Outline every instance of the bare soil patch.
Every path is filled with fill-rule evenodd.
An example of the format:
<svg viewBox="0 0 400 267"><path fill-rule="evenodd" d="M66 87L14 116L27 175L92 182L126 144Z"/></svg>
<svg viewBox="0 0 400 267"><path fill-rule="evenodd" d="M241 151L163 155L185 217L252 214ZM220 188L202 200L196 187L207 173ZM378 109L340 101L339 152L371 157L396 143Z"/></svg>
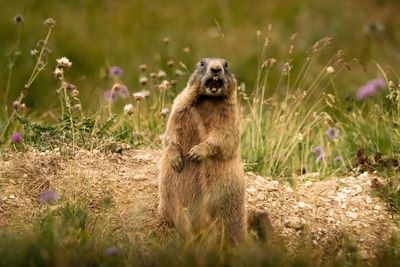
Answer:
<svg viewBox="0 0 400 267"><path fill-rule="evenodd" d="M151 232L161 237L172 230L160 221L157 214L158 194L157 184L158 180L158 164L162 151L153 149L131 149L118 153L105 153L95 150L91 152L83 150L79 151L73 156L63 156L57 151L40 152L34 149L29 149L23 152L3 154L0 160L0 227L24 227L32 222L36 212L43 207L38 203L38 195L45 190L54 190L58 195L60 203L65 199L85 199L89 201L91 209L106 222L113 232L123 231L132 238L144 240L145 236ZM320 182L317 177L298 177L294 188L286 183L280 183L270 178L248 173L247 192L248 208L267 211L275 234L280 236L287 247L294 251L305 242L328 253L334 251L340 253L344 238L348 238L360 248L360 254L366 259L373 257L392 234L400 236L398 213L393 213L384 202L370 193L373 175L365 173L357 177L330 178Z"/></svg>

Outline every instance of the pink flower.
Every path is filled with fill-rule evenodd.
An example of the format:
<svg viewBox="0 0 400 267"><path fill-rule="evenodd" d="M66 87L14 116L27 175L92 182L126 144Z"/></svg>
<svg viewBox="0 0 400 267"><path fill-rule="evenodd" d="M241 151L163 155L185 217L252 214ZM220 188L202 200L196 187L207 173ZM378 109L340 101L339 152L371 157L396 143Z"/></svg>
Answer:
<svg viewBox="0 0 400 267"><path fill-rule="evenodd" d="M14 143L21 143L22 141L22 139L20 133L17 132L13 134L11 138L11 141Z"/></svg>

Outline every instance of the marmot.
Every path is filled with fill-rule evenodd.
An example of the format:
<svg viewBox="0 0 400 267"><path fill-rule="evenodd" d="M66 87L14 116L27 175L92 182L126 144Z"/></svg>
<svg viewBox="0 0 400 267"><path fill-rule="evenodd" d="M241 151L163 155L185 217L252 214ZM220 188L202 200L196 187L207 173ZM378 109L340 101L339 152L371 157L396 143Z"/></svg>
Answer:
<svg viewBox="0 0 400 267"><path fill-rule="evenodd" d="M197 224L200 228L206 222L216 222L224 227L224 234L232 244L237 244L245 238L246 228L245 189L245 176L240 156L239 143L239 118L237 100L237 83L235 77L230 71L226 60L217 58L206 58L197 63L196 69L189 79L186 88L175 98L167 126L164 143L165 149L161 164L159 187L159 213L166 219L177 226L182 216L182 210L187 209L190 215L192 224Z"/></svg>

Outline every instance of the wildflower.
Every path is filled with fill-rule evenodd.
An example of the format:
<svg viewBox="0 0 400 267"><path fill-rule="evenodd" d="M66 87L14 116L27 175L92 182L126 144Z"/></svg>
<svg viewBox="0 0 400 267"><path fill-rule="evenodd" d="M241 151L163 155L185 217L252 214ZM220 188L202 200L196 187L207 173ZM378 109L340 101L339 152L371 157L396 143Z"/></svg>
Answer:
<svg viewBox="0 0 400 267"><path fill-rule="evenodd" d="M48 132L42 132L40 133L42 137L47 137L51 134Z"/></svg>
<svg viewBox="0 0 400 267"><path fill-rule="evenodd" d="M139 82L141 85L146 85L148 81L147 77L140 77Z"/></svg>
<svg viewBox="0 0 400 267"><path fill-rule="evenodd" d="M326 69L327 73L331 74L334 73L335 70L334 69L332 66L328 66Z"/></svg>
<svg viewBox="0 0 400 267"><path fill-rule="evenodd" d="M176 80L171 80L170 83L173 87L174 86L176 85Z"/></svg>
<svg viewBox="0 0 400 267"><path fill-rule="evenodd" d="M165 108L161 110L161 115L164 117L166 117L169 113L170 112L169 109Z"/></svg>
<svg viewBox="0 0 400 267"><path fill-rule="evenodd" d="M117 96L116 92L111 90L107 90L104 94L104 98L108 101L115 102L117 97Z"/></svg>
<svg viewBox="0 0 400 267"><path fill-rule="evenodd" d="M327 133L329 139L333 139L337 137L339 135L340 131L338 129L334 128L329 128L326 133Z"/></svg>
<svg viewBox="0 0 400 267"><path fill-rule="evenodd" d="M139 65L139 67L140 71L145 72L146 72L147 68L147 65L146 64L143 64Z"/></svg>
<svg viewBox="0 0 400 267"><path fill-rule="evenodd" d="M118 249L113 247L109 247L111 248L107 248L104 252L104 256L109 256L120 255L122 254L121 250Z"/></svg>
<svg viewBox="0 0 400 267"><path fill-rule="evenodd" d="M149 95L150 93L148 91L144 90L143 91L135 93L133 95L136 101L140 101L146 99Z"/></svg>
<svg viewBox="0 0 400 267"><path fill-rule="evenodd" d="M56 192L55 192L51 190L50 190L42 192L39 196L38 199L41 204L44 204L48 202L52 202L57 200L57 196Z"/></svg>
<svg viewBox="0 0 400 267"><path fill-rule="evenodd" d="M61 78L63 74L63 70L57 67L54 72L55 77L57 78Z"/></svg>
<svg viewBox="0 0 400 267"><path fill-rule="evenodd" d="M78 98L79 93L80 92L76 89L73 89L71 92L71 96L76 98L77 96Z"/></svg>
<svg viewBox="0 0 400 267"><path fill-rule="evenodd" d="M319 154L320 155L316 158L316 162L319 162L323 160L325 156L325 155L326 154L323 153Z"/></svg>
<svg viewBox="0 0 400 267"><path fill-rule="evenodd" d="M134 108L132 104L128 104L126 105L125 105L124 109L124 113L128 115L132 115L134 112Z"/></svg>
<svg viewBox="0 0 400 267"><path fill-rule="evenodd" d="M11 141L14 143L21 143L22 141L22 139L20 133L17 132L15 133L11 136Z"/></svg>
<svg viewBox="0 0 400 267"><path fill-rule="evenodd" d="M358 100L364 99L374 94L375 94L377 89L382 89L386 88L386 83L384 79L380 78L369 81L366 85L365 85L360 88L357 92L356 96Z"/></svg>
<svg viewBox="0 0 400 267"><path fill-rule="evenodd" d="M289 62L285 62L287 63L284 63L282 71L283 75L289 75L290 72L292 68L292 66Z"/></svg>
<svg viewBox="0 0 400 267"><path fill-rule="evenodd" d="M18 24L19 23L23 23L24 21L24 17L21 15L19 14L15 16L13 20L14 20L14 22Z"/></svg>
<svg viewBox="0 0 400 267"><path fill-rule="evenodd" d="M18 101L14 101L12 105L13 110L18 110L20 106L20 103Z"/></svg>
<svg viewBox="0 0 400 267"><path fill-rule="evenodd" d="M154 80L157 78L157 73L152 72L151 74L150 72L150 77L153 81Z"/></svg>
<svg viewBox="0 0 400 267"><path fill-rule="evenodd" d="M123 98L128 98L129 96L129 91L126 86L123 85L119 87L118 90L118 94Z"/></svg>
<svg viewBox="0 0 400 267"><path fill-rule="evenodd" d="M19 108L20 108L21 111L25 111L26 109L26 105L23 103L22 103Z"/></svg>
<svg viewBox="0 0 400 267"><path fill-rule="evenodd" d="M184 47L183 50L184 53L189 54L190 52L190 48L188 47Z"/></svg>
<svg viewBox="0 0 400 267"><path fill-rule="evenodd" d="M175 75L178 77L184 75L184 71L183 73L182 71L178 69L176 70L175 71Z"/></svg>
<svg viewBox="0 0 400 267"><path fill-rule="evenodd" d="M49 28L54 28L56 26L56 22L55 20L51 18L47 18L44 22L44 25L51 27Z"/></svg>
<svg viewBox="0 0 400 267"><path fill-rule="evenodd" d="M365 34L372 34L380 32L383 32L385 30L385 26L380 22L375 20L371 20L364 25L363 30Z"/></svg>
<svg viewBox="0 0 400 267"><path fill-rule="evenodd" d="M340 156L336 157L333 159L336 161L341 161L344 159Z"/></svg>
<svg viewBox="0 0 400 267"><path fill-rule="evenodd" d="M166 44L168 44L170 42L170 38L168 37L164 37L163 39L163 43Z"/></svg>
<svg viewBox="0 0 400 267"><path fill-rule="evenodd" d="M314 153L319 152L317 153L321 154L323 150L321 147L314 147L316 148L312 149L313 154Z"/></svg>
<svg viewBox="0 0 400 267"><path fill-rule="evenodd" d="M171 86L169 81L165 80L159 85L158 84L158 88L161 90L166 90L170 88Z"/></svg>
<svg viewBox="0 0 400 267"><path fill-rule="evenodd" d="M173 60L169 60L167 63L167 66L171 68L174 66L174 61Z"/></svg>
<svg viewBox="0 0 400 267"><path fill-rule="evenodd" d="M81 110L81 105L79 104L75 104L73 107L73 111L77 112Z"/></svg>
<svg viewBox="0 0 400 267"><path fill-rule="evenodd" d="M30 51L30 55L36 55L38 52L38 50L36 49L31 49Z"/></svg>
<svg viewBox="0 0 400 267"><path fill-rule="evenodd" d="M76 86L72 84L68 83L66 87L68 90L75 90L76 88Z"/></svg>
<svg viewBox="0 0 400 267"><path fill-rule="evenodd" d="M162 70L160 70L157 74L157 78L162 79L164 79L166 77L166 73Z"/></svg>
<svg viewBox="0 0 400 267"><path fill-rule="evenodd" d="M67 68L71 66L72 65L72 61L71 63L70 60L66 57L62 57L58 59L56 59L57 63L57 67L60 68Z"/></svg>
<svg viewBox="0 0 400 267"><path fill-rule="evenodd" d="M110 68L109 75L111 76L115 76L121 78L123 74L123 72L122 68L121 68L118 66L114 66Z"/></svg>

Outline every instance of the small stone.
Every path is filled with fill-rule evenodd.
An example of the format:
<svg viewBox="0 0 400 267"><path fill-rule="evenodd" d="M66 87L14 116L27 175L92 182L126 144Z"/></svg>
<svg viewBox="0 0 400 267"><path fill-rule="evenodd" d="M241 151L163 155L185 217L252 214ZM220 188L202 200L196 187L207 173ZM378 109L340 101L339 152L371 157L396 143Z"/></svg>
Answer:
<svg viewBox="0 0 400 267"><path fill-rule="evenodd" d="M354 219L354 220L358 218L358 214L354 212L348 211L346 212L346 216L351 218Z"/></svg>
<svg viewBox="0 0 400 267"><path fill-rule="evenodd" d="M9 199L16 199L16 196L12 194L12 195L9 196Z"/></svg>
<svg viewBox="0 0 400 267"><path fill-rule="evenodd" d="M286 218L284 225L289 228L296 229L294 230L299 230L304 228L305 222L303 218L297 217L291 216L293 217L290 217Z"/></svg>

